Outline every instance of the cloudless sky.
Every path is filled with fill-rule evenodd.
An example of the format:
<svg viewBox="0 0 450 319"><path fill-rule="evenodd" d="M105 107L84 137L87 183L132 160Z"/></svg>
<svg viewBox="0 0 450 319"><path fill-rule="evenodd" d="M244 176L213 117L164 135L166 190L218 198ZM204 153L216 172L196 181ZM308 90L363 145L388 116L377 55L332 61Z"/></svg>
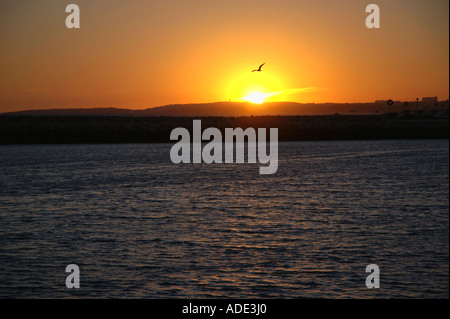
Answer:
<svg viewBox="0 0 450 319"><path fill-rule="evenodd" d="M63 107L122 107L138 109L170 104L237 100L253 92L274 93L266 100L308 102L370 102L378 99L413 100L417 97L436 96L441 100L449 98L449 0L165 0L20 0L8 1L0 0L0 111ZM381 12L381 29L367 29L365 7L371 3L379 5ZM81 13L81 29L67 29L65 7L71 3L79 5ZM263 72L250 72L264 62Z"/></svg>

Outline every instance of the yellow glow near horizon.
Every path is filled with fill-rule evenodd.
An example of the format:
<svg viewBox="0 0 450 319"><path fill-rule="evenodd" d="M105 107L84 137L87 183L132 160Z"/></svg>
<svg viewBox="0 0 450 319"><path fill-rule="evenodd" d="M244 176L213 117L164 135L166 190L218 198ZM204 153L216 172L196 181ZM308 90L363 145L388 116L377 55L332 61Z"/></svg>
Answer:
<svg viewBox="0 0 450 319"><path fill-rule="evenodd" d="M239 72L237 76L230 76L231 80L229 80L227 94L231 100L241 100L248 101L253 103L260 104L268 100L274 101L273 95L267 92L277 92L286 90L284 78L281 74L281 70L279 70L273 64L267 63L264 67L268 68L260 72L251 72L251 69L247 70L244 66L242 69L248 72L237 71Z"/></svg>
<svg viewBox="0 0 450 319"><path fill-rule="evenodd" d="M267 95L259 92L252 92L252 93L245 97L243 99L252 103L258 104L262 104L264 101Z"/></svg>

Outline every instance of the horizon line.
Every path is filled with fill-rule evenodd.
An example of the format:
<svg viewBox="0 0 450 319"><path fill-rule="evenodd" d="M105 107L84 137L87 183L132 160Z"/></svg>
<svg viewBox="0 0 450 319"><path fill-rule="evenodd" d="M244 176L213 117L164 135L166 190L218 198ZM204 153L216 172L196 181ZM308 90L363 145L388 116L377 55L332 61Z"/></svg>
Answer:
<svg viewBox="0 0 450 319"><path fill-rule="evenodd" d="M21 112L34 111L61 110L82 110L105 109L130 110L131 111L142 111L149 110L157 108L173 106L178 106L201 105L225 103L242 104L258 106L262 107L261 106L269 104L284 104L289 103L293 104L310 105L317 105L334 104L338 105L357 104L376 104L382 102L387 102L391 100L395 103L406 103L404 102L413 103L421 103L423 100L402 100L382 99L377 100L362 102L308 102L286 101L266 101L260 104L258 104L248 101L226 101L204 102L173 103L169 104L155 106L151 107L139 108L128 107L106 106L80 106L56 107L44 108L40 107L36 108L31 108L19 110L11 111L0 112L0 114L17 113ZM448 97L447 99L440 100L438 99L437 103L440 103L450 101Z"/></svg>

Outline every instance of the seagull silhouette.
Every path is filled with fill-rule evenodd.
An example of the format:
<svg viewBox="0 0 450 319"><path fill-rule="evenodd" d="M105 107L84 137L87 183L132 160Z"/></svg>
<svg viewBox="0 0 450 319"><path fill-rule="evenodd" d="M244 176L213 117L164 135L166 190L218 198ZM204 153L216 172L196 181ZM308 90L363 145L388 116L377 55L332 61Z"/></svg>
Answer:
<svg viewBox="0 0 450 319"><path fill-rule="evenodd" d="M261 70L262 66L266 63L264 63L260 65L258 69L255 69L251 71L253 72L257 71L258 72L263 71Z"/></svg>

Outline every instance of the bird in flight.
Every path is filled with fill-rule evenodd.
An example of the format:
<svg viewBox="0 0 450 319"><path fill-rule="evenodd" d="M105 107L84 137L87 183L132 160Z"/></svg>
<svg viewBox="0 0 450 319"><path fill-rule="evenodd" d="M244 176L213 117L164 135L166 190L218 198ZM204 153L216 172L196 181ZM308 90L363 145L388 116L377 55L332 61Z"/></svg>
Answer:
<svg viewBox="0 0 450 319"><path fill-rule="evenodd" d="M266 63L264 63L260 65L258 69L255 69L251 71L253 72L257 71L258 72L263 71L261 70L262 66Z"/></svg>

